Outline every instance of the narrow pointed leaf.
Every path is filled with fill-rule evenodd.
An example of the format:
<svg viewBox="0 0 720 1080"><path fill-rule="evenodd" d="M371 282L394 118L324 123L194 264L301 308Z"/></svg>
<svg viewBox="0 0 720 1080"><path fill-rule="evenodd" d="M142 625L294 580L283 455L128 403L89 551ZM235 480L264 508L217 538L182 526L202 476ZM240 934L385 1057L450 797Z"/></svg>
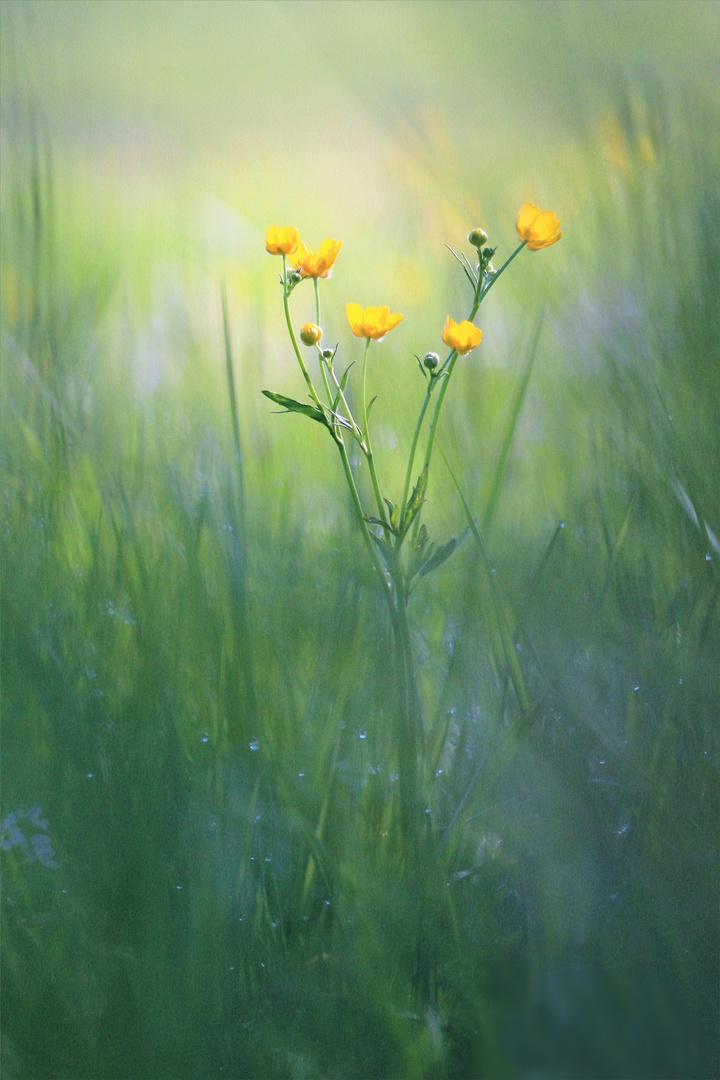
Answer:
<svg viewBox="0 0 720 1080"><path fill-rule="evenodd" d="M402 532L404 536L411 524L419 512L423 504L427 487L429 472L429 465L426 463L421 473L408 501L402 526Z"/></svg>
<svg viewBox="0 0 720 1080"><path fill-rule="evenodd" d="M545 313L543 309L537 320L526 366L516 392L509 415L507 428L496 467L492 478L492 482L482 523L482 530L485 535L489 533L501 491L512 444L534 365Z"/></svg>
<svg viewBox="0 0 720 1080"><path fill-rule="evenodd" d="M324 415L316 406L300 402L296 400L274 392L263 390L263 395L279 405L285 410L289 412L295 412L306 416L327 426L327 421Z"/></svg>
<svg viewBox="0 0 720 1080"><path fill-rule="evenodd" d="M466 528L463 533L459 538L453 537L446 543L437 549L423 564L419 570L417 575L419 579L423 577L437 569L447 561L470 534L470 529Z"/></svg>

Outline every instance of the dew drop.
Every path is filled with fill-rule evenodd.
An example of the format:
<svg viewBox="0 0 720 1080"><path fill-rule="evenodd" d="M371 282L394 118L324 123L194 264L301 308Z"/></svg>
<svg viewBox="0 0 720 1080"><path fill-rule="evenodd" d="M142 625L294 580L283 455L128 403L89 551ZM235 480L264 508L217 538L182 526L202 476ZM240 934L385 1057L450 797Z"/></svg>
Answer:
<svg viewBox="0 0 720 1080"><path fill-rule="evenodd" d="M258 740L254 740L249 743L249 748L253 751L257 751L259 748L259 742Z"/></svg>
<svg viewBox="0 0 720 1080"><path fill-rule="evenodd" d="M358 737L362 740L366 739L367 735L366 731L364 729L360 729L358 732Z"/></svg>

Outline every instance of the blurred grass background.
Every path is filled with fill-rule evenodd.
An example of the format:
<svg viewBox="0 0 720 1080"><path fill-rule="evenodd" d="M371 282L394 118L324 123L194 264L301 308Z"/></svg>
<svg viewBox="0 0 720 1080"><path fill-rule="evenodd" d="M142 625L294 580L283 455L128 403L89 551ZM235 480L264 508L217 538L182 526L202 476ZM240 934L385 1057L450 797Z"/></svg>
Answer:
<svg viewBox="0 0 720 1080"><path fill-rule="evenodd" d="M2 1075L9 1077L714 1077L718 1060L718 770L720 493L718 95L720 9L716 3L67 3L0 4L2 317ZM481 310L482 346L458 366L439 438L487 536L489 564L470 543L416 591L411 609L427 739L423 769L430 827L424 867L409 867L397 842L398 804L386 619L352 519L331 442L296 416L276 417L260 389L303 395L283 326L276 262L263 253L267 225L295 223L312 244L337 236L344 246L323 297L325 331L347 361L361 355L345 326L344 303L387 303L406 317L372 358L376 450L383 484L397 495L422 386L412 354L439 348L443 318L468 308L462 277L447 250L481 224L505 257L515 245L514 215L526 199L556 210L565 230L559 246L519 258ZM438 542L464 530L464 511L438 458L429 493L427 526ZM219 278L227 280L242 455L233 449L219 296ZM541 311L541 341L495 504L493 497L513 407ZM290 301L299 322L312 314L311 294L299 288ZM510 676L518 659L532 704L524 709Z"/></svg>

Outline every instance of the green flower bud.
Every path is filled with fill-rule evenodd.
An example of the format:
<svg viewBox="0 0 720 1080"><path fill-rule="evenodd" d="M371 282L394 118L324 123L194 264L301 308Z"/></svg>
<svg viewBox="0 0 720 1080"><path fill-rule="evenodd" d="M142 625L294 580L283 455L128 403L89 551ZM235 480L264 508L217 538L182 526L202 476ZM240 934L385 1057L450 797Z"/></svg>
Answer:
<svg viewBox="0 0 720 1080"><path fill-rule="evenodd" d="M479 250L487 243L488 237L485 231L481 228L475 228L468 236L468 242Z"/></svg>
<svg viewBox="0 0 720 1080"><path fill-rule="evenodd" d="M423 364L427 370L431 372L436 369L439 363L439 356L435 353L429 352L424 355Z"/></svg>
<svg viewBox="0 0 720 1080"><path fill-rule="evenodd" d="M328 362L333 360L334 355L334 351L330 349L325 349L322 353L323 359Z"/></svg>

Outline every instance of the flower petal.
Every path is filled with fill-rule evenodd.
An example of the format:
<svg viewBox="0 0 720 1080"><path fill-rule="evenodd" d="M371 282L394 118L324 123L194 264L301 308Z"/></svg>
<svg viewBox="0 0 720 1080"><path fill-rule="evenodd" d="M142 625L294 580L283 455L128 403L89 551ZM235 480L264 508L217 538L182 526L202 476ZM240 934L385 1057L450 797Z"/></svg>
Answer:
<svg viewBox="0 0 720 1080"><path fill-rule="evenodd" d="M275 255L279 254L290 255L296 250L300 241L298 228L292 227L287 227L269 226L266 237L266 251L271 254Z"/></svg>
<svg viewBox="0 0 720 1080"><path fill-rule="evenodd" d="M516 226L518 234L521 239L527 239L526 233L535 219L540 213L539 207L529 202L521 207L517 217Z"/></svg>
<svg viewBox="0 0 720 1080"><path fill-rule="evenodd" d="M365 336L363 327L364 325L364 310L359 304L353 302L346 304L346 312L350 328L354 335L360 337Z"/></svg>

